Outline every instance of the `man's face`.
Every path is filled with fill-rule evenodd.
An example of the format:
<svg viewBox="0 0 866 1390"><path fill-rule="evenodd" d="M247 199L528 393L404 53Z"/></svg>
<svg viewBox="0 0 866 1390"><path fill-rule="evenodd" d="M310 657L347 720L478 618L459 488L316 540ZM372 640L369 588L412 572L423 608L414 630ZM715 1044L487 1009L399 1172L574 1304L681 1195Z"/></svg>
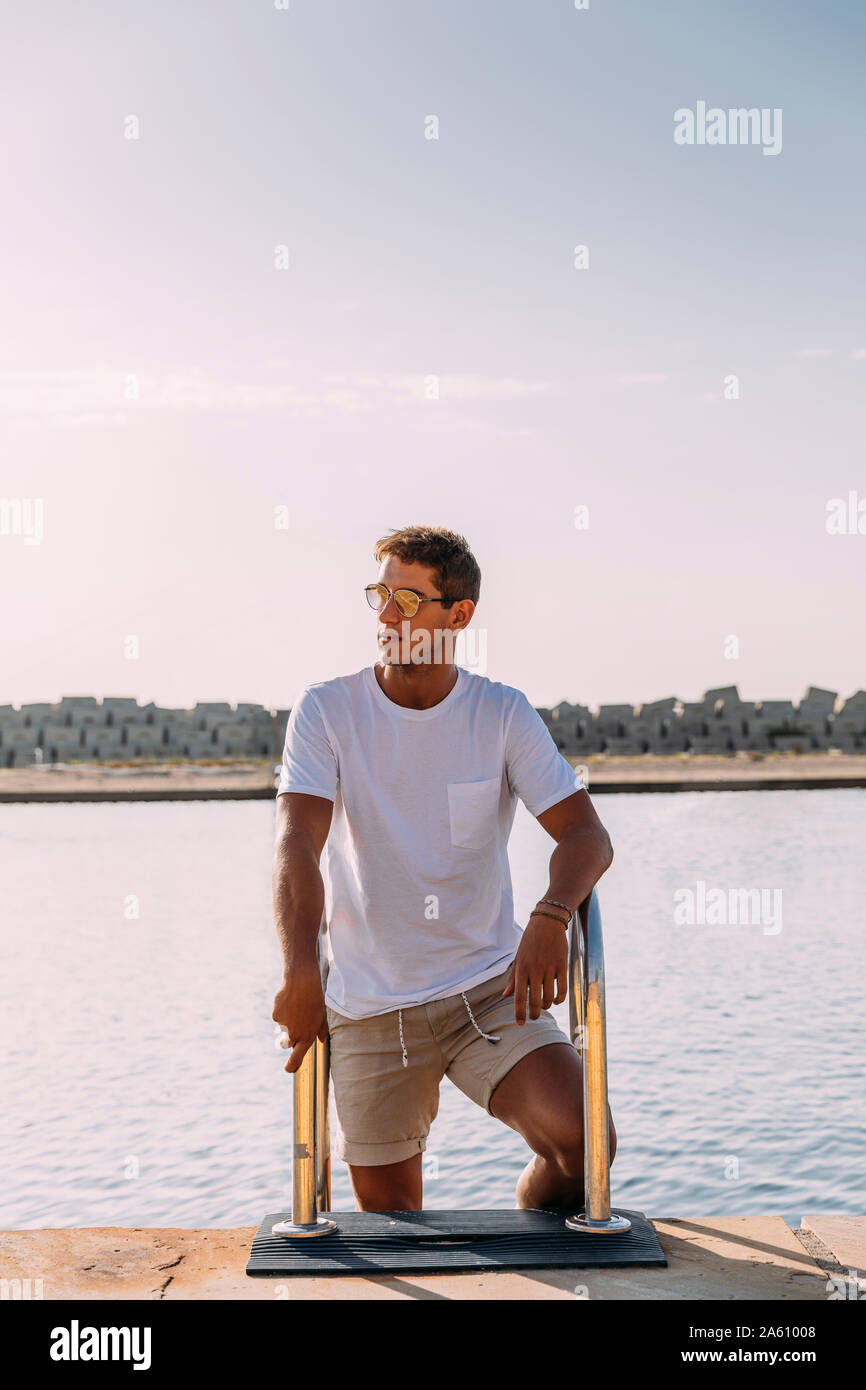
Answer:
<svg viewBox="0 0 866 1390"><path fill-rule="evenodd" d="M447 609L437 603L421 603L414 617L406 618L397 607L393 595L398 588L411 589L424 599L441 593L440 588L434 583L431 570L417 563L401 561L388 555L382 563L377 578L392 592L385 606L378 614L378 646L382 661L387 664L408 666L429 663L439 661L453 662L453 637L449 640L447 634L465 625L458 617L456 604ZM440 633L438 641L433 637L438 629Z"/></svg>

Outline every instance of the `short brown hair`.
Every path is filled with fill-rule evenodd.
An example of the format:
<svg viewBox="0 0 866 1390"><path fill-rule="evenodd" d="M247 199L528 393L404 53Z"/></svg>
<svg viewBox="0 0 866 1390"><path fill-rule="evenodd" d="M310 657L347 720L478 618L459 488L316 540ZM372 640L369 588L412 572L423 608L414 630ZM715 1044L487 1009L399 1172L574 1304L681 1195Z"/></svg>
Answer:
<svg viewBox="0 0 866 1390"><path fill-rule="evenodd" d="M387 556L392 556L405 563L418 563L432 570L434 583L443 595L451 595L443 606L448 607L457 600L467 598L477 604L480 593L481 572L465 538L457 533L443 528L426 526L411 526L395 530L378 540L374 548L374 557L379 564Z"/></svg>

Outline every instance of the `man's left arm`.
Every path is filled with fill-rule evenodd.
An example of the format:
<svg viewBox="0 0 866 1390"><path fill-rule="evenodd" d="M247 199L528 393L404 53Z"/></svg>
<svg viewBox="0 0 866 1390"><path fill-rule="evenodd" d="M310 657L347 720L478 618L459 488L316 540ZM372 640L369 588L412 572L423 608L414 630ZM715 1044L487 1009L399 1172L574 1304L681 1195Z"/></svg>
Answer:
<svg viewBox="0 0 866 1390"><path fill-rule="evenodd" d="M516 1022L523 1024L526 1017L526 996L528 990L530 1018L538 1018L541 1009L566 1000L568 987L568 945L566 911L576 912L613 860L611 840L595 811L587 791L580 788L535 817L556 842L550 861L548 886L542 898L565 905L564 909L539 900L536 905L540 912L559 916L560 922L546 915L532 915L522 936L502 998L514 993Z"/></svg>

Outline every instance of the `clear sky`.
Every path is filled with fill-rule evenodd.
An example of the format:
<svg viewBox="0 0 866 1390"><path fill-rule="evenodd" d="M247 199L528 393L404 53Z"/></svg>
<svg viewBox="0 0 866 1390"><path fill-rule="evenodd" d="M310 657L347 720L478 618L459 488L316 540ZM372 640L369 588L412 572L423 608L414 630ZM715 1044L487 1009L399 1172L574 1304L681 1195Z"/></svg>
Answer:
<svg viewBox="0 0 866 1390"><path fill-rule="evenodd" d="M534 704L637 702L737 683L744 698L799 698L810 682L849 694L866 683L865 534L827 534L829 499L866 496L866 281L863 274L866 11L860 3L593 0L583 13L568 0L291 0L286 10L267 2L50 0L18 11L5 27L0 255L0 498L42 504L42 541L31 545L10 520L0 536L0 705L92 692L179 705L220 698L289 706L301 687L376 660L375 620L360 591L376 575L372 543L391 528L423 521L463 532L484 576L474 623L485 632L488 676L523 689ZM759 145L676 145L673 112L698 105L782 110L782 151L767 157ZM588 269L575 269L575 246L588 247ZM728 376L738 379L739 399L723 398Z"/></svg>

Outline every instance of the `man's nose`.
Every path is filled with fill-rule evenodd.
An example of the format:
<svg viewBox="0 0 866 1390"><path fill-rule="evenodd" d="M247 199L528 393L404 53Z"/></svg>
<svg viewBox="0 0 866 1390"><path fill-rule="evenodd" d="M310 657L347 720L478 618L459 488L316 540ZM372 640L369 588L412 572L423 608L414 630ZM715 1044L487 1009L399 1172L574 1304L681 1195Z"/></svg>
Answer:
<svg viewBox="0 0 866 1390"><path fill-rule="evenodd" d="M398 608L393 594L390 594L385 605L379 612L379 618L381 622L389 622L398 624L403 620L403 616Z"/></svg>

